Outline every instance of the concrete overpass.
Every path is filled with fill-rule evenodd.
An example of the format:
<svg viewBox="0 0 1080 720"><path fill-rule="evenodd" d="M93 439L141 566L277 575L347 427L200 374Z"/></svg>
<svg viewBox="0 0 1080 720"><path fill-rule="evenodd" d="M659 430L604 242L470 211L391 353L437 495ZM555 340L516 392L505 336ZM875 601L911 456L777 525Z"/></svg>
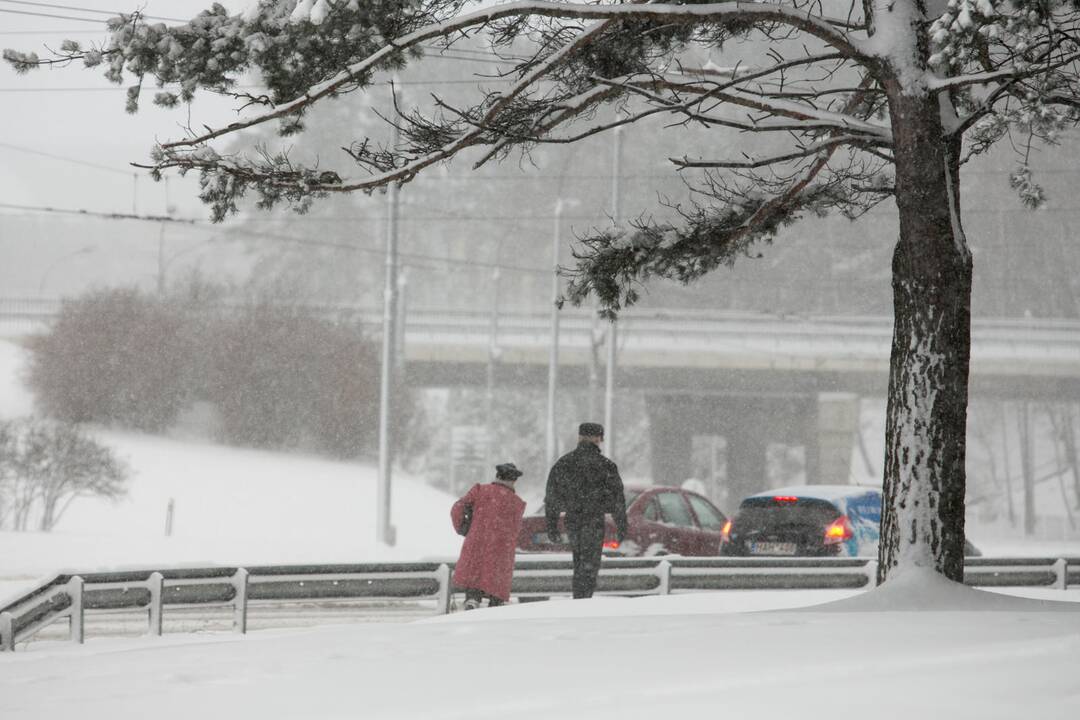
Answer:
<svg viewBox="0 0 1080 720"><path fill-rule="evenodd" d="M708 313L673 310L625 313L619 320L618 387L625 388L701 393L786 395L807 392L851 392L881 395L885 393L892 333L892 317L789 317L743 313ZM537 315L501 315L494 324L488 313L410 312L405 322L404 356L410 381L422 384L482 384L490 358L494 357L500 381L545 384L551 336L549 317ZM1080 390L1080 321L977 319L972 328L972 393L1003 397L1055 397ZM602 340L608 323L594 323L590 315L575 310L563 313L559 338L560 373L568 386L585 385L590 356Z"/></svg>
<svg viewBox="0 0 1080 720"><path fill-rule="evenodd" d="M737 496L756 490L765 474L766 447L771 441L804 447L808 480L846 483L857 424L857 397L886 395L893 318L848 316L822 317L677 310L628 311L619 320L616 390L644 390L649 416L654 480L673 483L690 476L692 435L720 435L727 440L729 491ZM491 316L489 312L444 312L411 310L405 315L402 353L407 382L414 386L485 385L490 369L498 387L545 387L552 337L549 314ZM972 321L971 397L1011 399L1080 400L1080 321L982 318ZM602 378L606 322L597 322L589 312L570 310L561 313L559 349L561 391L587 388L591 358L595 358ZM58 306L29 301L18 307L0 300L0 327L31 330L45 328ZM378 329L382 312L353 309L352 317Z"/></svg>
<svg viewBox="0 0 1080 720"><path fill-rule="evenodd" d="M808 481L847 482L858 419L858 397L886 395L892 332L892 317L804 317L674 310L625 313L618 322L617 389L645 391L650 425L653 478L659 482L678 482L691 475L693 435L717 435L726 439L728 494L737 498L759 489L765 476L766 448L772 441L803 447ZM404 355L411 383L435 385L484 384L489 363L493 362L497 385L540 386L546 384L551 332L548 316L500 316L495 323L484 313L411 313L406 323ZM1080 399L1080 322L1055 320L976 319L972 324L971 397L1009 399ZM606 325L579 311L564 313L559 335L560 388L587 388L590 355L602 363L601 344Z"/></svg>
<svg viewBox="0 0 1080 720"><path fill-rule="evenodd" d="M672 310L627 311L619 319L618 387L673 392L785 395L808 391L884 394L888 374L892 317L842 316L783 316L754 313ZM551 340L549 314L500 314L496 319L488 312L410 310L405 314L402 353L410 382L419 385L473 385L485 383L488 364L494 359L498 380L545 385ZM1074 394L1080 386L1080 321L1044 319L978 319L972 321L972 394L1002 397L1051 398ZM602 345L608 322L595 320L590 313L576 309L561 312L559 339L560 378L567 386L585 385L591 355L603 361ZM60 301L45 299L0 299L0 335L9 337L43 331L59 311ZM358 320L379 334L381 309L324 308L329 314Z"/></svg>

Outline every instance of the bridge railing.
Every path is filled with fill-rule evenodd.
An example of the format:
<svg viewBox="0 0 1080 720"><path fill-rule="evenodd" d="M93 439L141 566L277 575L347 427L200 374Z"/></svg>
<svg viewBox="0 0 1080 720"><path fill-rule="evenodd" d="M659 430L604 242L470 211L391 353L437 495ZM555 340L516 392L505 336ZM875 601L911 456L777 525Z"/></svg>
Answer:
<svg viewBox="0 0 1080 720"><path fill-rule="evenodd" d="M683 357L687 353L727 357L755 367L766 359L771 367L816 365L823 358L835 360L838 370L862 369L877 372L887 371L893 321L891 317L853 316L807 316L731 311L660 309L631 309L619 315L620 343L624 364L655 365L657 352ZM550 337L550 316L545 312L504 312L492 323L490 312L471 310L430 310L413 308L405 316L406 354L413 350L426 361L458 357L454 353L485 359L492 343L538 361L546 358ZM972 322L973 372L1005 371L1041 375L1075 375L1080 359L1080 320L976 318ZM38 298L0 298L0 330L20 334L45 331L61 307L58 300ZM596 324L595 314L585 309L566 309L562 314L560 342L569 352L564 360L572 364L588 356L585 350L592 347L605 323ZM340 305L304 306L309 310L331 317L362 323L378 337L382 314L378 308Z"/></svg>
<svg viewBox="0 0 1080 720"><path fill-rule="evenodd" d="M145 610L149 635L162 635L164 613L168 607L231 607L234 631L246 633L250 604L277 604L304 601L375 600L433 600L436 613L449 613L455 591L451 581L452 563L445 562L191 568L59 575L0 609L0 650L11 650L54 622L68 621L70 640L83 643L86 613L101 610ZM663 595L679 592L754 589L857 589L874 586L877 562L866 558L691 558L669 556L649 558L604 558L596 592L600 595ZM985 587L1053 587L1063 589L1080 585L1080 558L969 558L965 567L965 583ZM520 558L515 565L512 594L527 599L571 594L572 562L562 557Z"/></svg>

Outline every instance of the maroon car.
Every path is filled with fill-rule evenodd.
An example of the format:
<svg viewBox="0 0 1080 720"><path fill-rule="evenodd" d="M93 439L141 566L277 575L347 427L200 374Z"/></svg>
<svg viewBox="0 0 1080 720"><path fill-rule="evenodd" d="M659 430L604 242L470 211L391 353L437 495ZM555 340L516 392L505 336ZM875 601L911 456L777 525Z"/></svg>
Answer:
<svg viewBox="0 0 1080 720"><path fill-rule="evenodd" d="M690 556L718 556L726 517L706 498L696 493L676 487L662 486L626 486L625 491L627 506L628 532L622 547L615 539L615 527L610 515L606 519L605 553L616 555L647 555L670 554ZM524 518L518 541L518 550L525 552L571 552L564 530L562 543L551 543L547 536L544 509L542 505L537 512ZM564 529L560 518L560 531Z"/></svg>

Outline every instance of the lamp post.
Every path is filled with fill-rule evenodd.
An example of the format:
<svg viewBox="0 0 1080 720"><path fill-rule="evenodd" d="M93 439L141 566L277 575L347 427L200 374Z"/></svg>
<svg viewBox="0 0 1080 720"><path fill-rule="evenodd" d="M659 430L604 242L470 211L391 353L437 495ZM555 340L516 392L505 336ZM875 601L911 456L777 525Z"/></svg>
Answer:
<svg viewBox="0 0 1080 720"><path fill-rule="evenodd" d="M609 457L614 457L616 433L614 413L615 382L617 367L617 326L615 320L609 320L606 353L606 367L604 409L604 421L607 438L607 452ZM620 226L620 188L622 137L622 127L614 129L614 138L612 178L612 218L616 228Z"/></svg>
<svg viewBox="0 0 1080 720"><path fill-rule="evenodd" d="M559 311L558 304L560 284L559 279L559 255L561 240L561 223L564 200L557 198L555 207L553 241L552 251L553 259L550 342L549 350L548 385L546 429L546 462L550 463L555 460L557 452L556 400L557 394L559 351Z"/></svg>
<svg viewBox="0 0 1080 720"><path fill-rule="evenodd" d="M399 185L393 182L388 189L388 215L385 260L385 279L383 299L383 328L380 382L380 396L378 426L378 481L376 497L376 539L388 547L396 544L396 530L391 521L391 501L393 461L392 454L393 448L391 435L394 368L398 361L395 356L397 349L399 273L398 266L398 233ZM397 147L399 140L399 129L395 123L391 147Z"/></svg>
<svg viewBox="0 0 1080 720"><path fill-rule="evenodd" d="M39 280L38 295L43 296L46 283L51 272L62 263L71 258L92 253L96 250L96 246L88 245L61 256L53 261L46 269Z"/></svg>

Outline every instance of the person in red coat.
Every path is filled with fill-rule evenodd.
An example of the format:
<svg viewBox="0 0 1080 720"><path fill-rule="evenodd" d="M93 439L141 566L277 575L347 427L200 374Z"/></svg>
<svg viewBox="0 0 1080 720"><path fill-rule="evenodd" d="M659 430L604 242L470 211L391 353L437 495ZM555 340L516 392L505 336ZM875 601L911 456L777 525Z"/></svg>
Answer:
<svg viewBox="0 0 1080 720"><path fill-rule="evenodd" d="M455 529L466 537L453 576L454 585L466 592L465 611L479 607L482 599L487 598L489 607L500 605L509 600L517 540L526 504L516 493L513 485L522 472L512 463L496 465L496 480L491 483L475 485L451 507L451 518ZM466 530L462 533L463 522L472 514Z"/></svg>

